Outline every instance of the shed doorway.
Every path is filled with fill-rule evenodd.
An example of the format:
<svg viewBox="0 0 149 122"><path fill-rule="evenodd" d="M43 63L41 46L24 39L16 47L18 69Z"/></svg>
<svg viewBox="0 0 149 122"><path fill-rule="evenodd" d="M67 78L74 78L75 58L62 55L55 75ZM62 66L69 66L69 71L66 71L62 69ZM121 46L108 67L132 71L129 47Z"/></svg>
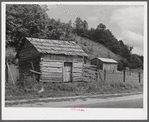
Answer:
<svg viewBox="0 0 149 122"><path fill-rule="evenodd" d="M70 82L72 79L72 62L64 62L64 82Z"/></svg>

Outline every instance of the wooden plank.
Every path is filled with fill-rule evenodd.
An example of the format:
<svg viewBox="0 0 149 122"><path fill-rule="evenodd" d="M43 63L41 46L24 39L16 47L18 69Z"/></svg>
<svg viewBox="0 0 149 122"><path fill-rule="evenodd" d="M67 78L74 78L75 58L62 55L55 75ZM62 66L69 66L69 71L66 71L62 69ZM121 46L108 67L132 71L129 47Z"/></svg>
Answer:
<svg viewBox="0 0 149 122"><path fill-rule="evenodd" d="M44 67L48 68L53 67L62 67L62 64L47 64L43 63L45 64L40 64L40 67Z"/></svg>
<svg viewBox="0 0 149 122"><path fill-rule="evenodd" d="M73 72L82 72L82 68L73 68Z"/></svg>
<svg viewBox="0 0 149 122"><path fill-rule="evenodd" d="M97 68L97 66L95 65L88 65L84 64L84 67L92 67Z"/></svg>
<svg viewBox="0 0 149 122"><path fill-rule="evenodd" d="M51 78L43 77L39 79L44 80L49 80L58 81L62 81L62 78Z"/></svg>
<svg viewBox="0 0 149 122"><path fill-rule="evenodd" d="M42 73L35 71L30 69L30 71L36 74L40 74L41 76Z"/></svg>
<svg viewBox="0 0 149 122"><path fill-rule="evenodd" d="M84 72L93 73L97 73L97 71L86 69L84 69Z"/></svg>
<svg viewBox="0 0 149 122"><path fill-rule="evenodd" d="M74 73L73 75L74 66L73 68L74 62L74 61L73 59L72 65L71 78L71 79L73 83L73 79Z"/></svg>
<svg viewBox="0 0 149 122"><path fill-rule="evenodd" d="M74 81L81 81L82 79L82 77L74 77Z"/></svg>
<svg viewBox="0 0 149 122"><path fill-rule="evenodd" d="M75 77L78 76L82 76L82 73L73 73L74 78Z"/></svg>
<svg viewBox="0 0 149 122"><path fill-rule="evenodd" d="M53 75L51 74L61 75L63 73L61 72L46 72L42 71L42 74L47 75Z"/></svg>
<svg viewBox="0 0 149 122"><path fill-rule="evenodd" d="M57 66L55 65L59 66L62 66L62 63L49 63L43 62L45 63L40 63L41 66L54 66L52 65Z"/></svg>
<svg viewBox="0 0 149 122"><path fill-rule="evenodd" d="M55 60L48 58L41 58L41 62L61 62L62 64L62 60Z"/></svg>
<svg viewBox="0 0 149 122"><path fill-rule="evenodd" d="M62 78L62 75L46 75L45 74L41 75L41 78L44 78L42 77L47 78Z"/></svg>
<svg viewBox="0 0 149 122"><path fill-rule="evenodd" d="M62 65L62 62L57 62L59 61L55 62L51 61L49 62L45 62L41 61L40 64L45 65L43 64L53 65L51 64L55 65L53 64Z"/></svg>
<svg viewBox="0 0 149 122"><path fill-rule="evenodd" d="M45 73L47 72L42 72L42 75L49 76L49 75L52 76L50 75L55 76L62 76L62 73L60 72L53 72Z"/></svg>
<svg viewBox="0 0 149 122"><path fill-rule="evenodd" d="M49 73L53 73L56 72L54 73L60 72L61 74L62 70L48 70L42 69L41 72Z"/></svg>
<svg viewBox="0 0 149 122"><path fill-rule="evenodd" d="M55 61L51 60L49 61L41 61L41 63L57 63L62 64L62 61Z"/></svg>
<svg viewBox="0 0 149 122"><path fill-rule="evenodd" d="M40 82L59 82L63 82L60 80L56 80L58 81L54 80L55 81L51 80L42 80L41 78Z"/></svg>
<svg viewBox="0 0 149 122"><path fill-rule="evenodd" d="M80 63L78 63L74 62L73 67L83 67L83 63L78 62Z"/></svg>
<svg viewBox="0 0 149 122"><path fill-rule="evenodd" d="M59 68L62 68L62 65L52 64L54 65L50 64L41 64L38 66L48 68L55 68L53 67L57 68L55 67Z"/></svg>
<svg viewBox="0 0 149 122"><path fill-rule="evenodd" d="M62 61L62 75L63 79L62 77L62 82L64 82L64 75L65 77L64 72L64 61Z"/></svg>
<svg viewBox="0 0 149 122"><path fill-rule="evenodd" d="M56 68L49 67L51 68L41 67L39 68L42 70L48 70L49 72L49 70L54 72L55 71L62 71L62 68L58 68L54 67Z"/></svg>

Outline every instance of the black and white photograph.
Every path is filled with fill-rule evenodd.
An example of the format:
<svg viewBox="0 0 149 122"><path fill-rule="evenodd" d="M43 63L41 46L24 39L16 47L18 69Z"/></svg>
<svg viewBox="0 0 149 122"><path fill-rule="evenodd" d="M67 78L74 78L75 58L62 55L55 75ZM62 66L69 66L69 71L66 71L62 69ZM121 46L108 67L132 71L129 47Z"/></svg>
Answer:
<svg viewBox="0 0 149 122"><path fill-rule="evenodd" d="M65 119L103 119L101 120L126 119L136 120L143 119L147 119L147 2L135 1L137 2L94 2L45 2L39 1L41 2L2 2L1 6L2 14L1 20L2 24L1 32L2 38L2 112L2 118L8 120L36 120Z"/></svg>

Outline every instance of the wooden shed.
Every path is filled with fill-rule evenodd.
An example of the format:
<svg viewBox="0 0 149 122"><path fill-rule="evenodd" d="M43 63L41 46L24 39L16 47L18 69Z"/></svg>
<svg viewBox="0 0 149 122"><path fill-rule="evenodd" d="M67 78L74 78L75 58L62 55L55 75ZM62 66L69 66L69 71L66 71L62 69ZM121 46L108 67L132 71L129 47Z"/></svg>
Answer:
<svg viewBox="0 0 149 122"><path fill-rule="evenodd" d="M47 39L31 38L25 37L23 40L19 50L16 56L19 60L19 73L21 77L23 73L24 74L25 74L33 76L33 73L30 71L33 70L37 72L36 76L36 80L38 81L45 82L65 82L76 81L81 80L82 76L82 70L84 62L84 59L88 57L88 55L83 51L79 45L78 45L73 41L69 41L55 40Z"/></svg>
<svg viewBox="0 0 149 122"><path fill-rule="evenodd" d="M92 65L97 65L97 68L102 70L106 70L117 71L118 63L118 62L110 58L105 58L97 57L91 60L91 62Z"/></svg>

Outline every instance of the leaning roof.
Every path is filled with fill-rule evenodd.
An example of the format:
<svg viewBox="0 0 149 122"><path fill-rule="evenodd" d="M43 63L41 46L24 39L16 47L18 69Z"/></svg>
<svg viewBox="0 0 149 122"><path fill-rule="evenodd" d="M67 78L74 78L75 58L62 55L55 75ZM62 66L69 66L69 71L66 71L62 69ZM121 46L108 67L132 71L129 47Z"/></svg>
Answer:
<svg viewBox="0 0 149 122"><path fill-rule="evenodd" d="M43 53L56 54L74 55L79 56L88 56L82 49L82 48L73 41L68 41L56 40L46 39L32 38L26 37L26 38L29 42L33 44L33 46L37 49L39 53Z"/></svg>
<svg viewBox="0 0 149 122"><path fill-rule="evenodd" d="M118 63L118 62L110 58L106 58L96 57L103 62L112 63Z"/></svg>

